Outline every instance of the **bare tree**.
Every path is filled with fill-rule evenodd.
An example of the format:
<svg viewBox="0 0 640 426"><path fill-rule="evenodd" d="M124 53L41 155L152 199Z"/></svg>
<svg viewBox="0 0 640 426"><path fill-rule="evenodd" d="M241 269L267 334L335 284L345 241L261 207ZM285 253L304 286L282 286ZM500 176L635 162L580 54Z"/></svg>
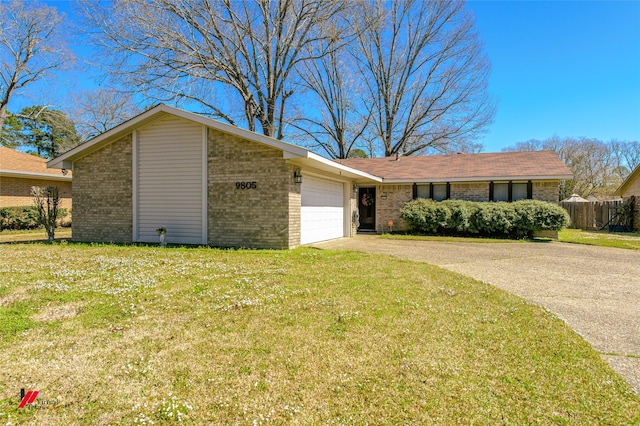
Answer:
<svg viewBox="0 0 640 426"><path fill-rule="evenodd" d="M352 148L357 147L368 127L371 116L361 102L362 83L354 71L355 67L354 60L347 48L345 37L346 29L332 25L330 30L335 36L317 46L317 60L305 62L301 68L300 73L304 85L314 96L316 102L311 102L306 105L304 116L294 121L293 125L312 141L312 148L322 150L331 158L349 158Z"/></svg>
<svg viewBox="0 0 640 426"><path fill-rule="evenodd" d="M494 104L487 94L490 65L487 58L482 52L482 44L473 27L473 18L462 1L397 0L389 2L375 0L370 3L358 3L362 12L356 57L368 89L367 104L373 117L374 135L381 141L386 157L400 152L405 155L432 150L443 151L458 150L485 128L494 115Z"/></svg>
<svg viewBox="0 0 640 426"><path fill-rule="evenodd" d="M66 49L63 36L60 31L60 27L63 17L57 14L56 8L40 5L35 1L23 1L15 0L7 2L0 2L0 133L8 113L7 108L9 102L12 97L26 86L45 77L52 71L67 63L71 58Z"/></svg>
<svg viewBox="0 0 640 426"><path fill-rule="evenodd" d="M640 164L640 142L636 141L627 141L612 140L608 144L610 150L616 161L618 166L617 171L621 179L625 179L630 172L634 170L634 168Z"/></svg>
<svg viewBox="0 0 640 426"><path fill-rule="evenodd" d="M38 223L44 227L49 241L52 242L55 238L55 229L58 216L59 206L59 187L55 186L51 186L41 187L35 186L31 188L31 192L37 211Z"/></svg>
<svg viewBox="0 0 640 426"><path fill-rule="evenodd" d="M196 2L187 0L120 0L108 8L86 0L84 6L86 17L99 32L95 40L118 58L118 63L111 59L110 67L121 79L158 100L178 100L198 104L213 116L223 119L232 124L242 120L250 130L255 131L259 127L265 135L282 138L285 124L287 102L295 92L296 68L302 62L317 59L308 55L308 45L326 37L319 30L321 24L328 21L341 10L341 1L331 0L201 0ZM241 103L244 117L233 114L234 102Z"/></svg>
<svg viewBox="0 0 640 426"><path fill-rule="evenodd" d="M503 151L516 151L549 150L554 151L573 173L574 178L566 182L561 192L561 199L566 198L575 192L584 197L592 195L607 196L612 195L615 190L621 183L625 176L620 169L621 163L616 154L612 149L612 143L608 144L596 139L588 138L561 138L557 136L544 140L532 140L517 143L511 147L504 148ZM625 143L621 143L618 147L622 152ZM628 145L633 146L633 142Z"/></svg>
<svg viewBox="0 0 640 426"><path fill-rule="evenodd" d="M78 131L84 141L103 133L142 112L135 103L131 94L107 89L98 89L91 91L84 91L77 95L73 95L73 102L74 106L72 111Z"/></svg>

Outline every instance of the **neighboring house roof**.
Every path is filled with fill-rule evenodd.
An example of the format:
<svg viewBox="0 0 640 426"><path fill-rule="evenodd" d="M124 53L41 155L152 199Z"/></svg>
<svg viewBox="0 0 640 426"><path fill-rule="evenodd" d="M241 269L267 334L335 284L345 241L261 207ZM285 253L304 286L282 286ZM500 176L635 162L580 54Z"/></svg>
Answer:
<svg viewBox="0 0 640 426"><path fill-rule="evenodd" d="M164 104L159 104L114 128L92 139L49 161L48 167L72 169L72 162L92 153L130 133L136 129L168 116L175 116L198 123L221 132L237 136L244 139L272 147L281 150L284 158L289 160L294 164L309 166L317 170L334 173L350 178L366 179L380 182L380 178L344 165L339 164L311 152L301 147L283 142L279 140L205 117L201 115L168 106Z"/></svg>
<svg viewBox="0 0 640 426"><path fill-rule="evenodd" d="M627 177L620 186L614 193L614 195L621 196L628 187L630 185L637 179L640 179L640 164L638 164L634 169Z"/></svg>
<svg viewBox="0 0 640 426"><path fill-rule="evenodd" d="M569 169L553 151L530 151L528 152L513 152L420 156L373 158L360 158L335 160L340 163L366 172L382 178L384 182L394 183L409 182L439 182L503 180L556 179L571 179L573 175Z"/></svg>
<svg viewBox="0 0 640 426"><path fill-rule="evenodd" d="M0 147L0 176L24 178L37 179L44 179L68 181L72 179L71 173L65 170L66 176L59 170L54 170L47 168L47 160L30 154L24 153L5 147Z"/></svg>

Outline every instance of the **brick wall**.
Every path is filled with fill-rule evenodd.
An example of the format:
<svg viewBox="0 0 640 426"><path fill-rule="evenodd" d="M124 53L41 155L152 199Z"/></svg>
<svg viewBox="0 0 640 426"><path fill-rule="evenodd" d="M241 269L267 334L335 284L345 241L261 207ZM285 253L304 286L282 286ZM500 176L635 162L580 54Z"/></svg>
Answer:
<svg viewBox="0 0 640 426"><path fill-rule="evenodd" d="M480 182L478 183L452 183L450 186L450 191L451 199L470 201L486 202L489 201L489 182Z"/></svg>
<svg viewBox="0 0 640 426"><path fill-rule="evenodd" d="M294 247L300 245L301 231L301 184L298 184L293 181L293 176L294 172L297 167L290 165L289 168L289 212L288 210L289 218L289 247Z"/></svg>
<svg viewBox="0 0 640 426"><path fill-rule="evenodd" d="M81 159L74 162L73 209L72 235L74 241L119 242L131 242L133 214L132 199L132 136L130 134L117 141Z"/></svg>
<svg viewBox="0 0 640 426"><path fill-rule="evenodd" d="M351 225L350 232L350 236L355 236L357 233L357 228L356 224L354 220L354 214L358 209L358 191L353 191L353 184L350 184L351 188L352 188L350 193L349 202L349 208L351 213L349 218Z"/></svg>
<svg viewBox="0 0 640 426"><path fill-rule="evenodd" d="M378 185L376 188L376 232L389 232L388 221L393 219L394 225L394 230L401 231L407 229L407 225L400 217L400 212L405 203L413 199L413 184L407 184L405 185ZM450 189L451 199L456 199L470 201L489 201L489 182L480 182L476 183L452 183ZM545 182L533 182L533 198L535 199L557 203L559 195L559 185L558 181L549 181Z"/></svg>
<svg viewBox="0 0 640 426"><path fill-rule="evenodd" d="M559 181L534 182L533 183L533 199L545 201L555 203L559 202Z"/></svg>
<svg viewBox="0 0 640 426"><path fill-rule="evenodd" d="M63 181L40 179L30 179L11 177L0 177L0 207L7 207L30 206L34 205L33 198L31 194L31 187L36 186L55 186L59 187L60 203L59 208L72 209L72 185L71 181Z"/></svg>
<svg viewBox="0 0 640 426"><path fill-rule="evenodd" d="M299 218L292 217L290 222L290 210L295 210L296 196L300 190L291 182L293 173L291 168L282 157L282 151L208 128L208 243L214 246L244 247L251 248L287 248L299 244ZM252 182L256 181L257 189L236 189L235 182ZM289 194L290 190L294 195L290 201Z"/></svg>
<svg viewBox="0 0 640 426"><path fill-rule="evenodd" d="M413 185L378 185L376 188L376 230L378 233L389 232L388 221L392 219L394 223L393 230L395 231L407 230L407 224L400 217L401 210L404 205L413 198Z"/></svg>

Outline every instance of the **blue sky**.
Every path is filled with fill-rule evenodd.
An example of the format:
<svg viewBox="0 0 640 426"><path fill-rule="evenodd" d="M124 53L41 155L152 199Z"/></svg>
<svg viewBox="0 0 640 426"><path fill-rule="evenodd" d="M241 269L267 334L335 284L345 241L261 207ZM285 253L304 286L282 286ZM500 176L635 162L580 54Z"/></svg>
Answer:
<svg viewBox="0 0 640 426"><path fill-rule="evenodd" d="M640 1L488 1L470 0L467 5L475 13L477 29L485 43L485 50L492 63L490 93L499 99L498 110L494 121L481 141L485 152L494 152L520 141L532 139L545 139L555 135L562 137L588 137L603 140L640 140ZM94 84L77 68L72 75L67 75L54 86L50 85L30 94L28 99L16 99L12 109L31 104L40 96L55 97L57 103L63 104L69 101L69 93L81 87L89 87ZM66 0L54 0L44 2L72 16L74 6Z"/></svg>
<svg viewBox="0 0 640 426"><path fill-rule="evenodd" d="M492 62L491 93L499 98L499 106L495 119L483 141L486 151L497 151L516 142L531 139L545 139L556 134L562 137L589 137L607 141L611 139L628 140L640 140L640 1L619 2L551 1L524 2L516 1L469 1L468 6L475 12L477 28L485 42L485 50Z"/></svg>

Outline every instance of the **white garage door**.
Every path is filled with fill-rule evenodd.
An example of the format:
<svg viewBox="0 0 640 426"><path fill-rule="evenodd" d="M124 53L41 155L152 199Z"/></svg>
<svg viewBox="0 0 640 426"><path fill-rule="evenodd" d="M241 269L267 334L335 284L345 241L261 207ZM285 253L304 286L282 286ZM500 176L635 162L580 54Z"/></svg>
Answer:
<svg viewBox="0 0 640 426"><path fill-rule="evenodd" d="M305 244L332 239L339 238L344 236L344 192L342 183L304 176L304 178L301 189L301 244Z"/></svg>
<svg viewBox="0 0 640 426"><path fill-rule="evenodd" d="M168 118L155 123L139 131L137 138L136 166L137 206L135 221L136 240L142 242L158 242L159 238L155 230L163 225L167 228L166 241L171 243L194 244L206 244L206 214L206 205L203 152L204 143L202 126L177 118Z"/></svg>

